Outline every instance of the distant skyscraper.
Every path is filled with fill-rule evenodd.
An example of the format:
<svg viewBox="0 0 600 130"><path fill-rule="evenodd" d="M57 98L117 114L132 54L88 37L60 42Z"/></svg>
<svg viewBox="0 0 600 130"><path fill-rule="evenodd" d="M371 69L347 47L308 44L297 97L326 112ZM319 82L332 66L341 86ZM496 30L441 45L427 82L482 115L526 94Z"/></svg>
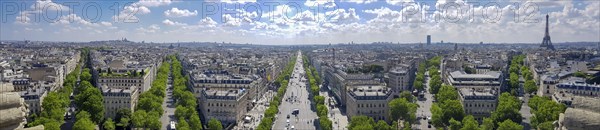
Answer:
<svg viewBox="0 0 600 130"><path fill-rule="evenodd" d="M458 43L455 43L454 48L455 51L459 50L458 49Z"/></svg>
<svg viewBox="0 0 600 130"><path fill-rule="evenodd" d="M539 46L542 48L551 50L555 50L554 46L552 44L551 39L549 35L549 27L548 23L549 15L546 15L546 20L545 35L543 39L543 41L541 45Z"/></svg>
<svg viewBox="0 0 600 130"><path fill-rule="evenodd" d="M431 35L427 35L427 45L430 45L431 43Z"/></svg>
<svg viewBox="0 0 600 130"><path fill-rule="evenodd" d="M481 45L483 45L483 42L478 43Z"/></svg>

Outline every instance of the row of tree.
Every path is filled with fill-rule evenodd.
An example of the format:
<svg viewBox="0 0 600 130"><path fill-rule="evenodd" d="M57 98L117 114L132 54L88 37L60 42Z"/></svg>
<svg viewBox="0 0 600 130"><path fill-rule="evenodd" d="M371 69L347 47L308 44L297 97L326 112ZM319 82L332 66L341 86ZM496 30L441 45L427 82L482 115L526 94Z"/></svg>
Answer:
<svg viewBox="0 0 600 130"><path fill-rule="evenodd" d="M312 95L314 95L313 100L314 103L316 104L317 114L319 118L319 124L321 129L324 130L332 130L333 128L332 122L328 117L327 115L328 111L327 107L325 104L325 97L319 95L319 84L321 83L319 77L320 79L319 74L315 69L315 68L311 66L307 57L308 56L303 56L303 62L305 71L308 78L311 90Z"/></svg>
<svg viewBox="0 0 600 130"><path fill-rule="evenodd" d="M558 120L559 116L560 113L564 113L567 107L563 104L556 102L551 99L547 97L540 97L536 95L528 101L528 106L532 109L530 110L533 115L531 119L531 124L533 128L537 128L541 130L553 130L554 128L553 122L557 120Z"/></svg>
<svg viewBox="0 0 600 130"><path fill-rule="evenodd" d="M284 95L288 85L289 79L293 70L297 59L296 56L292 56L291 60L290 60L282 73L277 78L275 82L275 85L279 86L277 93L272 99L270 102L270 106L265 111L264 116L260 122L259 127L258 125L257 130L271 130L272 128L273 123L275 115L278 113L278 106L280 105L281 99Z"/></svg>
<svg viewBox="0 0 600 130"><path fill-rule="evenodd" d="M175 116L178 121L176 128L179 130L202 130L202 124L197 111L195 109L197 105L197 100L193 93L186 87L186 83L188 79L183 76L183 68L180 62L175 55L171 55L169 58L172 64L173 88L173 97L176 101L177 106L176 107ZM218 130L222 129L221 123L217 120L218 124L214 123L215 124L211 125L212 119L209 123L209 128Z"/></svg>
<svg viewBox="0 0 600 130"><path fill-rule="evenodd" d="M373 118L367 116L362 115L358 116L352 116L350 120L349 125L346 127L350 130L396 130L398 127L396 122L395 121L391 124L393 125L388 125L385 121L381 120L380 120L377 122L375 122Z"/></svg>
<svg viewBox="0 0 600 130"><path fill-rule="evenodd" d="M416 116L416 112L419 106L418 104L414 103L415 99L413 95L412 96L410 92L406 91L405 91L400 94L400 98L397 98L393 100L388 103L390 109L391 117L392 121L393 119L392 125L397 125L397 120L402 119L404 122L404 129L411 129L411 124L412 124L417 120Z"/></svg>
<svg viewBox="0 0 600 130"><path fill-rule="evenodd" d="M40 125L44 125L46 130L60 130L60 126L64 123L64 115L67 111L65 108L69 107L70 101L69 96L73 93L73 89L76 84L77 80L77 76L80 71L80 67L82 62L80 61L76 66L74 70L67 75L63 83L63 87L57 91L49 92L45 98L44 98L41 106L43 111L40 112L39 115L34 113L28 118L31 120L27 126L30 127Z"/></svg>
<svg viewBox="0 0 600 130"><path fill-rule="evenodd" d="M96 125L102 123L104 120L104 99L101 90L97 87L92 84L96 82L92 78L91 70L88 68L92 66L86 66L82 71L80 77L80 83L75 90L76 95L74 99L75 104L77 107L76 121L72 128L75 130L94 130ZM89 48L84 48L82 52L83 58L84 58L83 62L88 62L89 58Z"/></svg>
<svg viewBox="0 0 600 130"><path fill-rule="evenodd" d="M436 103L434 103L430 109L432 113L432 124L437 127L443 127L451 125L450 120L461 121L465 116L464 110L462 104L459 99L459 95L453 86L447 85L443 85L440 89L438 94L435 95Z"/></svg>
<svg viewBox="0 0 600 130"><path fill-rule="evenodd" d="M418 69L417 68L417 73L415 79L413 83L413 88L418 90L420 91L424 90L425 76L426 68L426 64L422 63L420 63Z"/></svg>
<svg viewBox="0 0 600 130"><path fill-rule="evenodd" d="M510 88L509 92L510 92L514 95L516 94L517 90L519 88L520 80L519 82L520 74L522 74L524 72L529 72L527 67L523 65L525 57L524 55L517 55L512 58L509 69L509 84ZM530 74L532 73L528 73L528 74L531 79L534 77ZM534 84L536 83L534 82L533 82ZM523 75L526 76L528 75Z"/></svg>
<svg viewBox="0 0 600 130"><path fill-rule="evenodd" d="M438 67L440 66L442 57L441 56L437 56L432 58L427 61L427 65L429 70L429 75L431 78L429 84L429 89L430 93L435 94L437 94L441 87L443 82L442 82L440 74Z"/></svg>
<svg viewBox="0 0 600 130"><path fill-rule="evenodd" d="M162 104L163 100L166 95L166 87L168 79L168 75L170 70L170 65L168 61L163 61L159 67L156 76L155 80L152 82L150 90L144 92L139 96L138 103L135 110L131 116L132 122L135 128L152 129L161 129L162 125L160 121L160 117L162 116L163 112Z"/></svg>

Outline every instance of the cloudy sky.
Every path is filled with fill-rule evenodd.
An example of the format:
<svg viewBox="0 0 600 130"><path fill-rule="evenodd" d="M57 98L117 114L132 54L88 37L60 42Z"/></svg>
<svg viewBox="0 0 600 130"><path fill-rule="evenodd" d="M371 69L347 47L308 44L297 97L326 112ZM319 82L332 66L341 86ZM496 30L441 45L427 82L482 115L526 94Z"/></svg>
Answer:
<svg viewBox="0 0 600 130"><path fill-rule="evenodd" d="M2 0L1 5L0 40L86 41L111 40L125 38L135 41L158 42L196 41L203 42L223 42L265 44L306 44L391 42L398 43L414 43L425 42L426 35L431 35L434 42L442 41L472 43L486 42L501 43L536 43L541 42L544 34L545 16L549 14L550 32L553 42L586 41L600 41L600 2L593 0L579 0L575 1L559 0L533 0L529 1L511 0L475 0L471 1L465 0L337 0L295 0L291 1L269 0L183 0L179 1L163 0L119 1L112 0L104 1L88 1L68 0L38 1Z"/></svg>

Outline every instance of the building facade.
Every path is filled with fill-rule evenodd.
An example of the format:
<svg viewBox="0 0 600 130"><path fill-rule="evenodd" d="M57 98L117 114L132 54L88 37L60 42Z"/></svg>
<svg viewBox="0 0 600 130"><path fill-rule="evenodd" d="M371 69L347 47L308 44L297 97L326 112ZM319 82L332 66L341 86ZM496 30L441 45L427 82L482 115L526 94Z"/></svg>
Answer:
<svg viewBox="0 0 600 130"><path fill-rule="evenodd" d="M491 89L486 89L480 90L482 89L476 90L478 89L464 88L460 88L459 91L460 100L463 106L466 115L473 115L476 120L480 122L482 122L484 117L488 117L491 116L491 112L495 110L497 102L497 92Z"/></svg>
<svg viewBox="0 0 600 130"><path fill-rule="evenodd" d="M348 99L346 104L346 108L349 119L353 116L362 115L366 116L371 117L376 121L383 120L387 122L391 121L389 108L388 104L393 98L392 91L383 85L370 86L368 85L360 85L356 86L351 86L352 88L347 93L347 97Z"/></svg>
<svg viewBox="0 0 600 130"><path fill-rule="evenodd" d="M254 75L244 75L221 73L204 73L200 74L191 74L190 88L198 99L199 108L204 119L209 119L214 118L219 120L224 123L234 123L243 120L244 115L253 107L255 101L261 96L258 95L265 93L266 89L264 89L266 86L262 78Z"/></svg>
<svg viewBox="0 0 600 130"><path fill-rule="evenodd" d="M107 88L102 91L104 102L105 117L108 118L114 118L119 110L122 109L129 109L133 112L135 107L136 107L138 100L139 92L138 94L139 88L138 90L136 86L130 86L130 87L126 89L116 88Z"/></svg>

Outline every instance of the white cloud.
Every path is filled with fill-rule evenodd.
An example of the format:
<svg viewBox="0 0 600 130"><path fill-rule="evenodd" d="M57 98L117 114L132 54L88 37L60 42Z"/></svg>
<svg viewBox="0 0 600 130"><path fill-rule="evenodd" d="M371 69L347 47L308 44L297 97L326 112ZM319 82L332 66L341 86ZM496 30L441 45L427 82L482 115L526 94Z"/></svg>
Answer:
<svg viewBox="0 0 600 130"><path fill-rule="evenodd" d="M212 19L213 18L207 17L199 21L199 25L210 27L216 27L217 24L219 24Z"/></svg>
<svg viewBox="0 0 600 130"><path fill-rule="evenodd" d="M109 27L110 26L112 26L112 23L108 22L103 22L105 21L99 23L101 24L101 25Z"/></svg>
<svg viewBox="0 0 600 130"><path fill-rule="evenodd" d="M97 26L97 24L95 24L84 19L80 17L75 14L68 14L70 15L61 16L56 22L50 23L53 24L62 24L64 25L73 23L85 25L92 26Z"/></svg>
<svg viewBox="0 0 600 130"><path fill-rule="evenodd" d="M353 8L349 8L348 10L344 9L339 9L332 11L326 13L327 17L327 19L328 17L330 22L341 23L346 23L357 22L361 19L360 18L356 13L355 9Z"/></svg>
<svg viewBox="0 0 600 130"><path fill-rule="evenodd" d="M151 13L151 10L147 7L154 7L168 5L172 3L172 1L170 0L140 0L140 1L124 7L119 13L118 15L112 17L113 21L120 22L130 23L134 23L139 22L137 15L142 15Z"/></svg>
<svg viewBox="0 0 600 130"><path fill-rule="evenodd" d="M311 21L312 22L316 22L317 20L316 15L311 12L312 11L306 10L302 12L295 15L296 16L291 17L291 20L294 20L296 22L307 22Z"/></svg>
<svg viewBox="0 0 600 130"><path fill-rule="evenodd" d="M50 0L45 1L47 0L41 1L43 0L37 0L30 8L34 10L43 11L49 10L54 11L69 11L70 9L70 8L61 4L59 4L55 3Z"/></svg>
<svg viewBox="0 0 600 130"><path fill-rule="evenodd" d="M408 4L415 3L415 1L413 0L386 0L386 4L387 3L391 5L397 5Z"/></svg>
<svg viewBox="0 0 600 130"><path fill-rule="evenodd" d="M376 0L340 0L340 2L346 2L360 4L367 4L372 3L378 1Z"/></svg>
<svg viewBox="0 0 600 130"><path fill-rule="evenodd" d="M113 16L113 21L119 22L134 23L138 22L139 20L137 16L138 15L148 14L151 13L150 9L148 7L144 6L139 6L139 5L134 3L134 4L127 6L126 5L117 16Z"/></svg>
<svg viewBox="0 0 600 130"><path fill-rule="evenodd" d="M15 24L28 25L32 23L30 22L38 22L39 20L34 21L29 17L32 15L38 15L42 14L46 11L54 11L63 12L68 11L71 9L70 8L61 4L55 3L50 0L46 0L42 1L43 0L38 0L30 6L28 10L21 11L18 16L16 16Z"/></svg>
<svg viewBox="0 0 600 130"><path fill-rule="evenodd" d="M159 6L168 5L172 3L174 1L170 0L140 0L140 1L135 3L135 4L140 6L155 7Z"/></svg>
<svg viewBox="0 0 600 130"><path fill-rule="evenodd" d="M336 6L335 1L333 0L306 0L304 4L305 6L312 7L321 7L332 8Z"/></svg>
<svg viewBox="0 0 600 130"><path fill-rule="evenodd" d="M175 7L169 10L166 10L164 13L165 16L170 17L184 17L195 16L199 13L198 12L197 10L192 11L185 9L183 9L181 10Z"/></svg>
<svg viewBox="0 0 600 130"><path fill-rule="evenodd" d="M171 26L184 26L188 24L177 22L175 22L168 19L166 19L162 21L163 24Z"/></svg>
<svg viewBox="0 0 600 130"><path fill-rule="evenodd" d="M205 0L205 2L213 2L226 3L230 4L239 3L254 3L257 1L255 0Z"/></svg>
<svg viewBox="0 0 600 130"><path fill-rule="evenodd" d="M230 14L224 14L222 17L223 26L224 25L230 27L237 27L241 26L241 24L242 20L240 18L236 18L234 17Z"/></svg>
<svg viewBox="0 0 600 130"><path fill-rule="evenodd" d="M159 31L160 29L160 27L158 25L154 24L151 25L145 28L144 27L140 27L136 29L139 33L143 34L150 33L155 33Z"/></svg>

